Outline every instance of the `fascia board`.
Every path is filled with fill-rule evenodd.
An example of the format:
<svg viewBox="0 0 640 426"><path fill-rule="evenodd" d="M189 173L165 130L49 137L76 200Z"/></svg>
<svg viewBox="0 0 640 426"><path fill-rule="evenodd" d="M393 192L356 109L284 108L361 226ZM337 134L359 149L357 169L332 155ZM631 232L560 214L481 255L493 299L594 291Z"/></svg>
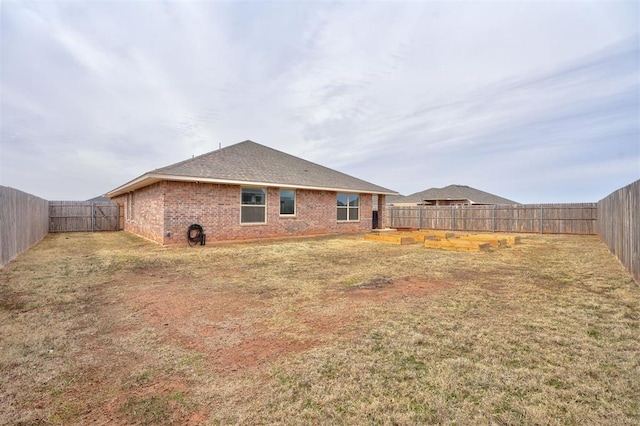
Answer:
<svg viewBox="0 0 640 426"><path fill-rule="evenodd" d="M160 178L154 177L149 173L147 173L105 194L106 197L112 198L135 190L152 184L157 182L161 180Z"/></svg>
<svg viewBox="0 0 640 426"><path fill-rule="evenodd" d="M355 193L360 193L390 195L398 195L398 192L386 191L377 191L358 189L351 189L315 186L282 184L277 183L245 181L185 176L148 173L105 194L108 197L114 197L149 185L162 180L188 182L197 182L221 184L250 186L269 187L287 188L317 190L325 191Z"/></svg>

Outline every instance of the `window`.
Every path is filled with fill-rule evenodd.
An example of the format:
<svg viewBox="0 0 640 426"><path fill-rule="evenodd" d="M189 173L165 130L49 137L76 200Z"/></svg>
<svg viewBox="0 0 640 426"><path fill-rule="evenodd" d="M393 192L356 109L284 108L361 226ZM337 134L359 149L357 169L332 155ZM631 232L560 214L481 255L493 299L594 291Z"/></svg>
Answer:
<svg viewBox="0 0 640 426"><path fill-rule="evenodd" d="M337 221L359 221L359 194L342 194L338 193L337 196Z"/></svg>
<svg viewBox="0 0 640 426"><path fill-rule="evenodd" d="M284 190L280 190L280 215L295 215L295 194L296 196L295 190L288 190L282 189Z"/></svg>
<svg viewBox="0 0 640 426"><path fill-rule="evenodd" d="M134 220L134 193L130 191L127 195L127 219L132 220Z"/></svg>
<svg viewBox="0 0 640 426"><path fill-rule="evenodd" d="M266 223L266 190L261 188L242 188L241 211L241 223Z"/></svg>

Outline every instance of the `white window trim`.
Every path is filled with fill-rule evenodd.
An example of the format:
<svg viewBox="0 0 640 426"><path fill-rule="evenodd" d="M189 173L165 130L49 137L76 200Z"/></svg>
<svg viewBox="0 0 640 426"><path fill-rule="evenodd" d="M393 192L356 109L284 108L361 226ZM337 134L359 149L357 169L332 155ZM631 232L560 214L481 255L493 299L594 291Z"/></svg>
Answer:
<svg viewBox="0 0 640 426"><path fill-rule="evenodd" d="M341 208L345 209L347 213L347 220L337 220L338 223L353 223L360 222L361 197L361 193L350 193L340 192L336 194L336 202L338 195L343 194L347 195L347 205L338 207L336 203L336 216L337 214L337 208ZM349 210L353 208L349 206L349 202L348 197L350 195L358 195L358 218L355 220L349 220Z"/></svg>
<svg viewBox="0 0 640 426"><path fill-rule="evenodd" d="M267 188L263 187L251 186L240 186L240 203L239 222L241 226L257 226L266 225L268 220L267 210L268 202L268 192ZM263 206L252 204L242 204L242 190L245 189L252 189L250 188L256 189L260 189L264 191L265 195L265 201ZM247 207L264 207L264 222L242 222L242 208L246 206Z"/></svg>

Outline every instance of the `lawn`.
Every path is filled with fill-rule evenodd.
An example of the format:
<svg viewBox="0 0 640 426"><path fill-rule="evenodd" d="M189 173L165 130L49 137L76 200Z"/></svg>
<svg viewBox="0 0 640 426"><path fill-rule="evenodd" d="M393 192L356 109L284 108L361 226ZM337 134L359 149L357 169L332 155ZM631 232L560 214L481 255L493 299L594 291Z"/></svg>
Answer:
<svg viewBox="0 0 640 426"><path fill-rule="evenodd" d="M166 248L121 232L52 234L0 271L0 424L307 424L598 424L635 425L640 423L640 288L596 236L525 235L520 245L478 253L446 252L414 245L401 246L365 241L362 236L314 238Z"/></svg>

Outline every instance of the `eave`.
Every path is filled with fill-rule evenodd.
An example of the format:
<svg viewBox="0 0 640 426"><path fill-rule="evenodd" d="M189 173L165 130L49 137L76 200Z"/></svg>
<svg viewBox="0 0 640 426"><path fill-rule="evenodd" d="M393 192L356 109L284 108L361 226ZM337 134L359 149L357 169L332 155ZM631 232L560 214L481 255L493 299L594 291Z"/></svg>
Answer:
<svg viewBox="0 0 640 426"><path fill-rule="evenodd" d="M386 191L376 191L354 188L350 189L319 186L301 185L297 185L269 182L258 182L209 178L185 176L160 174L156 173L147 173L105 194L106 197L113 198L136 190L164 180L168 181L189 182L248 186L288 188L340 192L389 195L398 195L398 192Z"/></svg>

